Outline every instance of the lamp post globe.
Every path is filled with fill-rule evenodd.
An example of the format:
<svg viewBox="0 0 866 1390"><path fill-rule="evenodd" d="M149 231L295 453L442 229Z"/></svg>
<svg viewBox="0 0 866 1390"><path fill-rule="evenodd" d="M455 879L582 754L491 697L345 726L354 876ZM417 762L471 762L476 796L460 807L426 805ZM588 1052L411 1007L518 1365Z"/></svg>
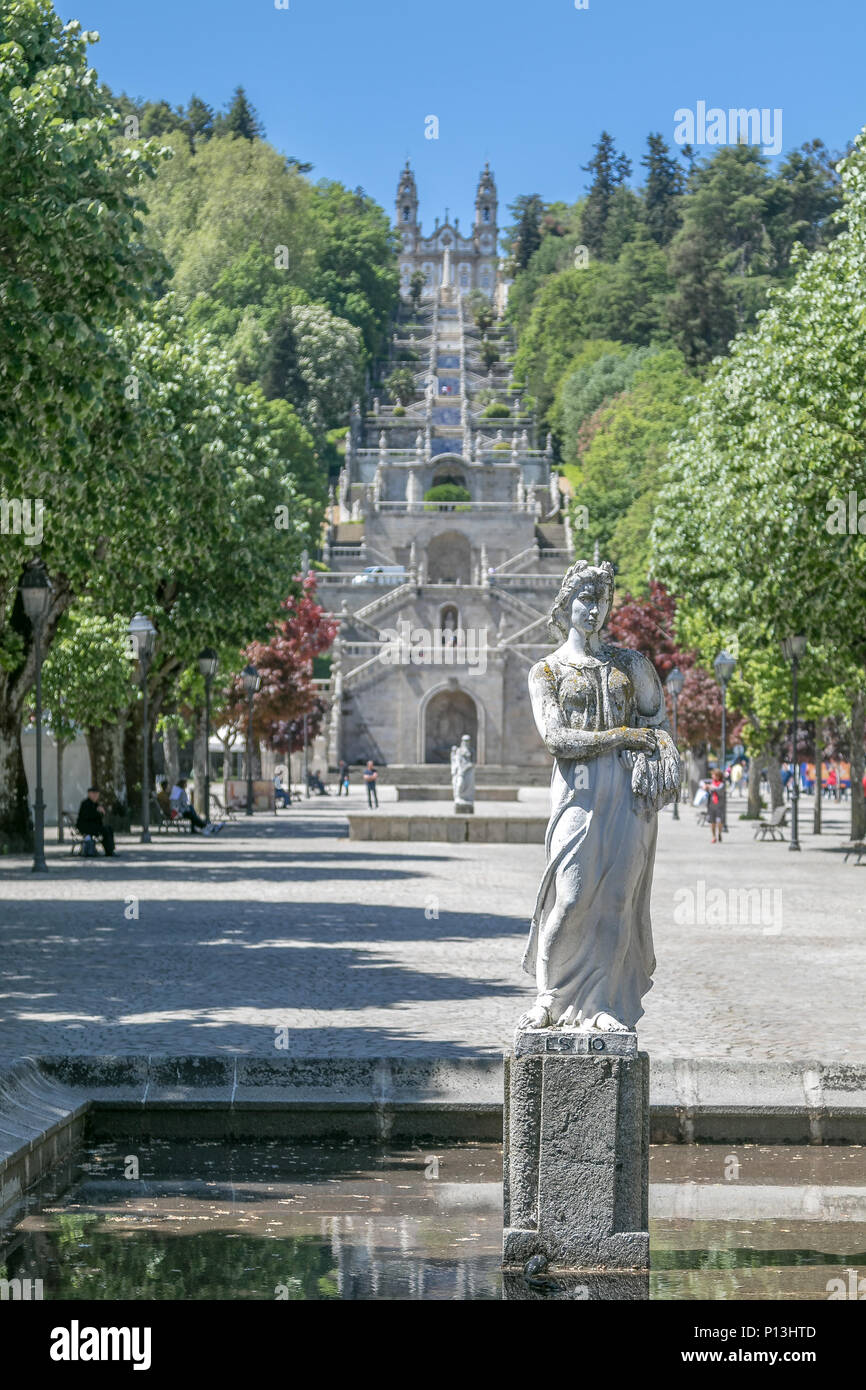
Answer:
<svg viewBox="0 0 866 1390"><path fill-rule="evenodd" d="M48 872L48 867L45 860L44 843L45 808L42 772L42 640L43 624L50 607L52 588L48 572L43 561L37 558L29 562L25 568L19 587L23 607L33 629L36 672L35 708L36 758L36 781L34 805L34 854L32 872ZM62 819L62 808L58 806L58 821Z"/></svg>
<svg viewBox="0 0 866 1390"><path fill-rule="evenodd" d="M142 748L141 843L151 843L151 838L149 826L150 812L150 795L148 693L147 682L149 668L155 646L156 630L148 616L139 612L130 621L127 628L128 655L139 662L139 672L142 695Z"/></svg>

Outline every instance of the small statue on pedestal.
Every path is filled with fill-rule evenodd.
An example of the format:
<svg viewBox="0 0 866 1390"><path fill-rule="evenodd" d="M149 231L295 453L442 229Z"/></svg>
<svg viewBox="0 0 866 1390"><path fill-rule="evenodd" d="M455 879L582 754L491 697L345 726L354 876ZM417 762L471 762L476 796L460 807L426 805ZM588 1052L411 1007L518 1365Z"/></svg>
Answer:
<svg viewBox="0 0 866 1390"><path fill-rule="evenodd" d="M454 810L456 814L474 814L474 768L469 734L464 734L459 746L452 746L450 755L452 786L454 802Z"/></svg>

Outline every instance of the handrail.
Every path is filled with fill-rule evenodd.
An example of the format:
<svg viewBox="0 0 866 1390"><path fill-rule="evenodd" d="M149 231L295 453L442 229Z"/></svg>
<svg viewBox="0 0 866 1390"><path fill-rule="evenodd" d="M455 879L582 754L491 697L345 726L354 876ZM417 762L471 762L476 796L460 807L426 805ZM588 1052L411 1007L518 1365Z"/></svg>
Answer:
<svg viewBox="0 0 866 1390"><path fill-rule="evenodd" d="M357 610L353 616L369 619L374 613L389 605L394 600L399 597L407 598L415 591L415 585L409 581L394 588L389 589L370 603Z"/></svg>
<svg viewBox="0 0 866 1390"><path fill-rule="evenodd" d="M506 572L510 566L530 556L537 560L539 549L537 541L532 544L521 551L510 557L500 565L493 568L492 572L494 575Z"/></svg>

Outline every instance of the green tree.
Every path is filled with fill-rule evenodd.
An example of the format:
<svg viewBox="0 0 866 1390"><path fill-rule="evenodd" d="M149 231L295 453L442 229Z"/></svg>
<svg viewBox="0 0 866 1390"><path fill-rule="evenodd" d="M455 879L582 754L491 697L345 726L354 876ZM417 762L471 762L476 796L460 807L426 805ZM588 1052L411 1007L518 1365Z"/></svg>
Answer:
<svg viewBox="0 0 866 1390"><path fill-rule="evenodd" d="M194 146L211 138L214 132L214 111L205 101L193 93L186 109L185 118L192 142Z"/></svg>
<svg viewBox="0 0 866 1390"><path fill-rule="evenodd" d="M39 551L54 573L54 594L43 632L46 649L70 600L70 569L79 566L86 510L103 491L111 498L121 467L103 454L104 413L122 391L127 367L120 350L109 338L110 327L145 299L160 262L143 243L141 187L153 172L153 152L146 143L134 150L117 141L118 113L89 70L86 47L93 38L74 23L63 25L46 0L8 0L0 13L0 245L15 251L0 257L0 485L6 498L41 499L45 506L44 539ZM17 592L21 571L35 551L23 535L6 535L0 553L0 843L26 843L31 829L20 744L21 720L35 672L33 635Z"/></svg>
<svg viewBox="0 0 866 1390"><path fill-rule="evenodd" d="M386 389L394 400L400 405L404 406L409 404L417 394L413 371L407 367L398 367L392 371L385 381Z"/></svg>
<svg viewBox="0 0 866 1390"><path fill-rule="evenodd" d="M512 223L506 230L505 239L511 250L511 258L516 272L525 269L534 253L540 245L542 237L540 225L544 210L544 203L538 194L520 196L509 206L508 210L512 217Z"/></svg>
<svg viewBox="0 0 866 1390"><path fill-rule="evenodd" d="M315 265L315 236L310 185L272 147L262 140L212 139L191 151L187 137L175 133L164 140L174 156L163 165L148 197L147 233L152 244L160 250L174 270L170 287L188 303L198 296L211 297L230 289L238 262L241 267L236 294L244 287L254 297L272 285L275 296L285 295L291 287L307 287Z"/></svg>
<svg viewBox="0 0 866 1390"><path fill-rule="evenodd" d="M381 353L387 330L398 304L399 287L394 236L386 212L359 188L352 192L337 182L323 180L315 186L312 200L314 265L306 287L312 299L326 306L332 313L360 330L368 361Z"/></svg>
<svg viewBox="0 0 866 1390"><path fill-rule="evenodd" d="M629 387L601 408L592 438L581 455L574 488L574 505L586 509L578 519L590 542L598 541L602 553L612 559L620 573L622 585L634 594L645 594L650 573L650 534L653 516L672 439L688 420L687 398L693 384L680 354L668 348L628 364L635 368ZM597 390L604 384L597 377L584 383Z"/></svg>
<svg viewBox="0 0 866 1390"><path fill-rule="evenodd" d="M494 325L496 316L492 305L488 297L481 290L474 290L468 297L468 306L476 326L484 336Z"/></svg>
<svg viewBox="0 0 866 1390"><path fill-rule="evenodd" d="M298 350L298 368L304 387L305 399L298 412L315 438L329 427L339 423L348 417L352 402L361 387L363 357L362 339L359 330L319 305L306 305L292 309L293 322Z"/></svg>
<svg viewBox="0 0 866 1390"><path fill-rule="evenodd" d="M414 312L418 312L422 295L426 284L426 277L422 271L417 270L411 275L409 283L410 297Z"/></svg>
<svg viewBox="0 0 866 1390"><path fill-rule="evenodd" d="M647 154L641 159L641 165L648 171L643 192L644 219L651 236L661 247L668 244L679 227L681 219L681 200L685 182L684 172L677 159L671 156L670 148L659 133L650 133L647 138Z"/></svg>
<svg viewBox="0 0 866 1390"><path fill-rule="evenodd" d="M726 351L736 333L751 325L765 302L777 265L777 253L769 231L774 184L767 167L767 159L756 147L737 145L720 149L712 158L698 162L691 177L688 197L684 200L682 225L669 246L669 269L675 285L667 311L675 341L690 363L701 364Z"/></svg>
<svg viewBox="0 0 866 1390"><path fill-rule="evenodd" d="M264 137L264 129L254 108L249 101L243 86L238 86L235 90L232 100L226 113L218 122L218 133L222 135L233 135L251 142Z"/></svg>
<svg viewBox="0 0 866 1390"><path fill-rule="evenodd" d="M305 404L307 397L307 388L300 369L298 347L293 310L290 306L281 313L269 334L263 332L260 372L253 375L259 376L264 394L268 399L283 398L298 408Z"/></svg>
<svg viewBox="0 0 866 1390"><path fill-rule="evenodd" d="M841 221L835 217L841 206L841 184L837 168L838 157L831 156L821 140L816 139L806 143L787 157L780 166L774 183L771 204L773 212L772 233L780 267L789 266L793 246L798 242L811 251L829 243L841 229Z"/></svg>
<svg viewBox="0 0 866 1390"><path fill-rule="evenodd" d="M557 395L554 417L561 436L562 461L569 464L577 463L581 432L587 420L605 403L629 387L636 373L652 352L650 348L626 349L621 345L611 343L609 351L604 351L599 355L593 352L590 360L575 366L562 380Z"/></svg>
<svg viewBox="0 0 866 1390"><path fill-rule="evenodd" d="M594 155L583 170L592 175L587 197L582 209L581 224L582 241L595 256L603 256L605 249L605 236L615 194L625 184L631 173L630 162L625 155L616 151L613 137L607 131L603 131L594 149Z"/></svg>
<svg viewBox="0 0 866 1390"><path fill-rule="evenodd" d="M140 119L140 134L143 138L160 137L170 133L186 131L187 127L186 120L182 111L171 107L167 101L147 102L142 109Z"/></svg>
<svg viewBox="0 0 866 1390"><path fill-rule="evenodd" d="M852 673L846 681L852 725L852 834L863 835L866 823L862 790L864 701L866 678L866 527L856 499L866 495L866 410L862 385L866 371L866 322L851 287L862 280L866 258L866 136L860 134L853 154L841 164L845 225L825 250L795 252L793 284L775 291L754 332L739 336L728 359L715 365L696 404L688 434L672 448L666 488L657 510L653 534L656 573L699 612L706 625L723 626L735 614L742 648L772 650L786 633L804 631L811 647L831 650L837 670Z"/></svg>
<svg viewBox="0 0 866 1390"><path fill-rule="evenodd" d="M72 607L61 620L43 671L43 702L47 720L57 748L58 841L64 840L63 813L64 808L63 768L64 750L82 729L86 731L91 747L91 764L98 786L98 769L93 750L92 734L94 730L116 727L121 714L131 702L130 664L126 649L125 619L103 616L95 611L92 602L85 601Z"/></svg>

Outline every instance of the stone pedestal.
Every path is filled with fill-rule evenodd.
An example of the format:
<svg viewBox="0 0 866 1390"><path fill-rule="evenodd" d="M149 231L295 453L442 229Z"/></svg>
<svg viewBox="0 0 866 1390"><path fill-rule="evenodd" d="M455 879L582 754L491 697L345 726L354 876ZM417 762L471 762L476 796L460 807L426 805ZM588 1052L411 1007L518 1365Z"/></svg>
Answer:
<svg viewBox="0 0 866 1390"><path fill-rule="evenodd" d="M646 1270L649 1266L648 1203L649 1100L649 1057L638 1051L636 1033L603 1033L549 1028L518 1031L512 1053L505 1060L503 1266L522 1270L535 1255L552 1270Z"/></svg>

